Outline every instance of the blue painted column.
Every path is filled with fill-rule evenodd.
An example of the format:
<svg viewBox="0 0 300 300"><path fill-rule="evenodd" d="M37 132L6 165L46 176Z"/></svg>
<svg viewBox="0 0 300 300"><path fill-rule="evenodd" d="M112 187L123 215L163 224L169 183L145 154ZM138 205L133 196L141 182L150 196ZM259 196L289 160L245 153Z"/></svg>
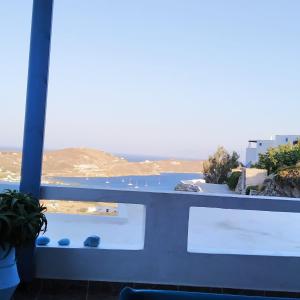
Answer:
<svg viewBox="0 0 300 300"><path fill-rule="evenodd" d="M31 33L29 61L25 119L23 145L21 175L20 191L31 194L37 198L39 198L40 185L41 181L44 134L48 83L49 61L52 22L53 0L34 0L33 5ZM30 281L33 276L33 261L34 245L25 249L18 249L18 264L19 272L23 281Z"/></svg>

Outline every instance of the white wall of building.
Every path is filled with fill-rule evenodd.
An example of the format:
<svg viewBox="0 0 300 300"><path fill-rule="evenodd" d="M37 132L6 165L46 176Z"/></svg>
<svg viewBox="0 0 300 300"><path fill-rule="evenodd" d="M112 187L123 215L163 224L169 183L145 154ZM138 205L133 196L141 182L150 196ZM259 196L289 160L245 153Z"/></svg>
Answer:
<svg viewBox="0 0 300 300"><path fill-rule="evenodd" d="M257 150L256 148L248 147L246 150L246 165L251 164L253 164L257 162Z"/></svg>
<svg viewBox="0 0 300 300"><path fill-rule="evenodd" d="M298 140L300 139L300 135L275 135L274 139L275 141L275 146L278 146L284 144L293 143Z"/></svg>
<svg viewBox="0 0 300 300"><path fill-rule="evenodd" d="M291 143L292 144L298 140L300 139L300 135L276 135L269 140L257 140L255 144L255 146L253 146L253 141L246 150L246 166L257 163L259 158L259 154L263 154L266 153L269 148L273 147L277 147L280 145Z"/></svg>

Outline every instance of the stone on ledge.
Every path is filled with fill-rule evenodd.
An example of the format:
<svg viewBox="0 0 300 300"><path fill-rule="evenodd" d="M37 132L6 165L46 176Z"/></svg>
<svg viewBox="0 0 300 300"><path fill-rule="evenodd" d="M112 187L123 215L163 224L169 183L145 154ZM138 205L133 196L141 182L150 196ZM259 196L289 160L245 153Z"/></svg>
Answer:
<svg viewBox="0 0 300 300"><path fill-rule="evenodd" d="M87 237L85 241L84 242L84 246L87 247L98 247L98 246L100 242L100 237L95 235L93 235L88 237Z"/></svg>
<svg viewBox="0 0 300 300"><path fill-rule="evenodd" d="M70 240L67 238L63 238L59 240L58 243L60 246L69 246L70 244Z"/></svg>
<svg viewBox="0 0 300 300"><path fill-rule="evenodd" d="M38 237L36 241L36 244L40 246L47 246L45 245L49 244L50 240L48 237L42 236L40 237Z"/></svg>
<svg viewBox="0 0 300 300"><path fill-rule="evenodd" d="M175 191L179 191L194 192L201 192L201 191L200 187L194 184L190 184L181 182L179 183L175 186Z"/></svg>

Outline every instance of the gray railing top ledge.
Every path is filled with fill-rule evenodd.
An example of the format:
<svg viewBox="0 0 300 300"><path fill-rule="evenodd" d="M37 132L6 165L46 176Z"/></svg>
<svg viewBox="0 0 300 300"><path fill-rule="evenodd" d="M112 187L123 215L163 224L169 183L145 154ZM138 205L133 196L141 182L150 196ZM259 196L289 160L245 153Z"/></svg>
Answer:
<svg viewBox="0 0 300 300"><path fill-rule="evenodd" d="M86 187L68 186L46 185L42 185L41 190L42 192L50 190L55 190L60 191L58 190L72 189L80 192L90 190L101 192L111 192L138 193L158 195L158 194L163 195L167 194L170 195L184 195L200 197L215 197L230 198L255 199L270 200L274 200L279 201L284 200L300 202L300 198L281 197L271 196L265 196L253 195L253 196L238 194L209 193L201 192L202 193L197 192L171 191L166 191L144 190L131 190L127 189L109 188L98 188L92 187L84 188Z"/></svg>
<svg viewBox="0 0 300 300"><path fill-rule="evenodd" d="M62 200L107 202L139 204L148 205L155 202L166 201L171 205L179 205L183 208L196 207L219 208L226 209L256 210L263 211L294 212L300 212L300 198L273 197L218 194L197 193L170 191L172 192L154 191L141 191L118 189L107 189L87 188L73 187L51 186L42 186L40 199L45 199Z"/></svg>

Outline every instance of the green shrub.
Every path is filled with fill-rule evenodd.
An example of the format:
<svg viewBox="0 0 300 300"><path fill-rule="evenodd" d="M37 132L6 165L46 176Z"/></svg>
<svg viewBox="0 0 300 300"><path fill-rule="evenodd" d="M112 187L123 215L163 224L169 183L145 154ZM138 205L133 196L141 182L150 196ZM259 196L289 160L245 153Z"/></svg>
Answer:
<svg viewBox="0 0 300 300"><path fill-rule="evenodd" d="M203 163L203 168L204 178L207 183L223 184L226 181L231 170L239 166L239 161L238 163L239 155L235 152L230 154L222 147L218 147L218 148L214 155L210 156L208 160Z"/></svg>
<svg viewBox="0 0 300 300"><path fill-rule="evenodd" d="M227 179L227 184L230 189L231 190L235 190L238 183L239 179L241 175L241 172L239 171L234 171L236 172L232 172L230 176Z"/></svg>
<svg viewBox="0 0 300 300"><path fill-rule="evenodd" d="M9 247L22 246L33 243L41 231L45 233L47 226L47 221L44 212L47 208L40 204L38 200L26 194L11 190L7 190L3 193L0 193L0 246L3 250L8 245Z"/></svg>
<svg viewBox="0 0 300 300"><path fill-rule="evenodd" d="M296 165L300 160L300 141L294 145L292 144L281 145L278 147L271 148L264 154L259 154L259 159L258 163L253 166L263 169L267 169L268 174L275 173L281 168Z"/></svg>

